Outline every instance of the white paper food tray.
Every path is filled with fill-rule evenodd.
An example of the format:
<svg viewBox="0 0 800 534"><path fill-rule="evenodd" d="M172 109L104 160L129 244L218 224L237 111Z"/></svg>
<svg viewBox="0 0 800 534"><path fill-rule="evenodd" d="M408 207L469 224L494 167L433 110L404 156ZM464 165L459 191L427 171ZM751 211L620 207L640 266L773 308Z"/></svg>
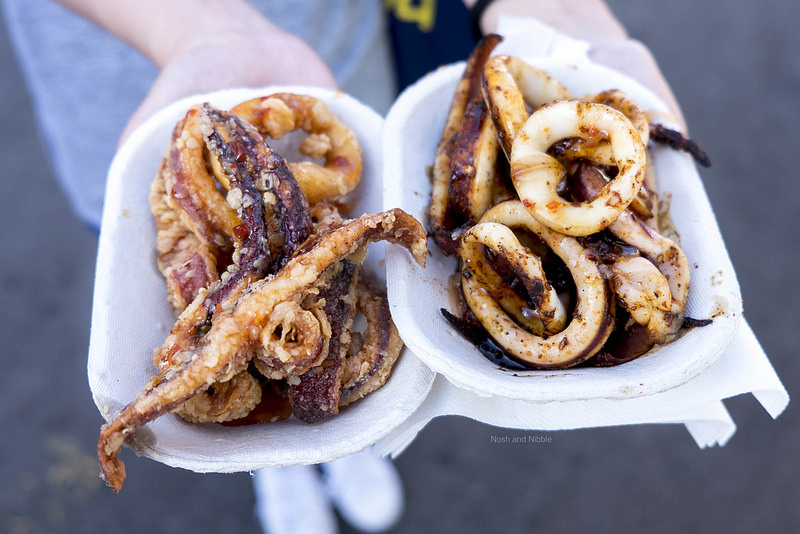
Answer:
<svg viewBox="0 0 800 534"><path fill-rule="evenodd" d="M453 309L452 277L456 268L456 259L444 256L430 240L427 269L421 269L403 255L391 250L387 256L388 293L394 319L407 345L432 369L447 378L451 383L479 395L542 402L602 399L625 399L662 392L686 383L712 365L730 344L742 314L738 282L696 167L690 155L657 145L651 152L661 198L670 198L670 213L693 272L686 314L697 319L713 318L712 325L690 330L680 338L633 361L614 367L519 371L504 370L486 358L444 320L440 308ZM386 117L384 137L384 202L404 209L426 225L431 186L429 172L458 80L464 71L464 62L438 69L404 91ZM654 116L669 116L665 105L651 92L628 77L587 61L566 62L562 59L536 58L526 60L563 84L577 98L613 88L624 90L647 112Z"/></svg>
<svg viewBox="0 0 800 534"><path fill-rule="evenodd" d="M152 363L153 350L162 344L175 319L166 299L165 281L156 266L155 227L148 200L149 190L176 122L196 103L207 102L224 110L251 98L282 92L306 94L322 99L337 116L354 131L363 148L363 172L361 184L351 197L352 216L381 211L381 140L383 121L375 112L344 94L307 87L272 87L261 89L228 90L184 99L159 112L134 133L116 155L109 172L106 203L100 234L88 366L89 382L96 405L106 419L133 399L156 371ZM126 442L136 452L169 465L204 472L246 471L260 468L325 462L363 449L392 431L419 407L432 385L434 374L405 348L386 386L344 409L339 415L312 426L293 418L284 421L232 428L215 424L189 424L174 414L165 415L135 432ZM382 273L383 250L395 246L373 243L367 259L373 273ZM281 142L270 143L281 154Z"/></svg>

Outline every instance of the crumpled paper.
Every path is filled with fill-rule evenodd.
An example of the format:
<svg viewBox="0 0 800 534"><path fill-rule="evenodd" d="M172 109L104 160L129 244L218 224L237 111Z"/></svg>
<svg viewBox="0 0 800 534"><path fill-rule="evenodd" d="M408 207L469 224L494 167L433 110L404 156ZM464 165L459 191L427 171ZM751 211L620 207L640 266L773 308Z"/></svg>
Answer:
<svg viewBox="0 0 800 534"><path fill-rule="evenodd" d="M191 105L207 101L223 110L251 98L282 92L294 92L319 97L354 131L363 148L363 172L361 184L348 200L351 215L381 211L381 140L383 119L370 109L344 94L307 87L271 87L262 89L229 90L187 98L164 109L135 132L116 155L109 172L107 194L99 240L87 375L94 400L106 420L133 398L157 371L152 362L153 350L162 344L175 319L166 299L165 281L157 269L155 243L156 231L148 200L150 185L164 155L172 129ZM338 416L312 426L292 418L281 422L232 428L214 424L191 424L169 413L133 433L125 443L137 453L169 465L201 472L231 472L304 463L326 462L361 450L388 434L418 408L432 386L433 373L405 349L385 387L344 409ZM370 248L365 264L376 274L381 276L384 244L374 243ZM279 141L270 141L271 147L288 158L302 137L288 135Z"/></svg>
<svg viewBox="0 0 800 534"><path fill-rule="evenodd" d="M484 357L442 318L440 308L455 309L451 278L457 264L433 246L426 270L419 269L403 251L389 251L387 258L388 294L397 326L409 348L438 374L431 393L413 415L375 447L381 454L398 455L433 417L456 414L499 427L536 430L554 430L650 423L683 423L700 447L725 444L737 428L721 400L751 391L772 417L778 417L790 399L743 315L738 282L694 162L689 156L661 146L652 149L653 163L662 199L669 200L671 216L692 269L692 283L686 314L696 318L714 318L711 325L690 330L679 339L619 367L574 369L559 371L511 371L501 369ZM402 93L390 111L385 122L384 153L385 206L396 205L425 221L431 188L426 168L431 165L456 84L463 71L463 62L436 70ZM570 38L533 19L501 20L503 40L494 53L520 56L552 76L578 97L613 88L624 90L652 116L673 129L666 105L653 93L628 77L589 61L587 43Z"/></svg>

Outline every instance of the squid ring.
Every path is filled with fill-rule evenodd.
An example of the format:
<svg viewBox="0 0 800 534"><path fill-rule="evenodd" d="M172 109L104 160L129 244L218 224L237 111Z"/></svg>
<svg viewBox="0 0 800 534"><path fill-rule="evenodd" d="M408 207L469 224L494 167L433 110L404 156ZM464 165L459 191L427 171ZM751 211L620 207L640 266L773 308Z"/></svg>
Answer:
<svg viewBox="0 0 800 534"><path fill-rule="evenodd" d="M290 168L311 205L322 200L339 200L359 185L362 167L361 148L354 133L337 118L321 100L310 96L287 93L279 93L249 100L232 107L231 111L256 127L262 136L277 139L294 130L302 129L311 135L300 144L300 152L313 158L324 158L324 166L308 161L290 163Z"/></svg>
<svg viewBox="0 0 800 534"><path fill-rule="evenodd" d="M328 346L326 340L330 335L330 326L323 313L303 309L298 303L292 300L288 300L279 303L275 306L260 334L260 340L264 351L257 351L255 365L267 378L278 379L294 374L299 374L323 360L327 355Z"/></svg>
<svg viewBox="0 0 800 534"><path fill-rule="evenodd" d="M510 158L512 145L515 137L529 116L526 103L535 109L555 100L567 100L572 98L569 92L558 82L549 77L546 73L513 56L494 56L488 60L484 68L484 75L482 87L483 94L493 118L500 142L506 156Z"/></svg>
<svg viewBox="0 0 800 534"><path fill-rule="evenodd" d="M638 249L643 256L654 264L667 282L670 295L669 310L655 309L654 313L660 314L656 322L647 323L659 328L649 329L649 333L657 343L664 343L669 336L677 332L682 325L690 283L691 272L687 258L679 246L669 239L659 234L636 217L630 210L626 210L608 229L622 240Z"/></svg>
<svg viewBox="0 0 800 534"><path fill-rule="evenodd" d="M607 105L623 113L631 122L645 145L649 142L650 128L650 121L645 111L631 98L623 91L616 89L611 89L599 93L593 96L589 101Z"/></svg>
<svg viewBox="0 0 800 534"><path fill-rule="evenodd" d="M623 91L616 89L610 89L582 99L586 101L606 105L622 113L631 123L645 145L649 142L650 134L650 121L645 111ZM615 166L615 159L610 145L604 139L600 142L578 138L567 144L563 151L565 157L569 159L586 158L603 165Z"/></svg>
<svg viewBox="0 0 800 534"><path fill-rule="evenodd" d="M467 264L462 271L462 285L466 302L488 333L511 355L533 368L566 368L586 360L600 350L612 331L614 320L612 296L596 262L592 259L591 254L573 238L552 231L534 219L520 201L508 201L491 208L480 221L499 223L511 228L523 228L536 234L560 257L564 260L574 278L578 297L576 308L568 325L560 332L545 338L530 333L516 325L486 291L469 283L472 268Z"/></svg>
<svg viewBox="0 0 800 534"><path fill-rule="evenodd" d="M555 333L563 329L567 322L567 313L555 290L547 280L540 259L520 243L510 228L495 222L483 222L474 226L463 235L461 249L461 256L464 266L471 274L462 283L466 292L470 292L479 287L488 287L482 271L493 271L484 267L486 261L480 245L486 246L500 256L504 257L525 287L546 333ZM505 307L499 298L501 307Z"/></svg>
<svg viewBox="0 0 800 534"><path fill-rule="evenodd" d="M172 208L177 208L186 227L208 246L220 263L233 251L234 229L240 222L234 209L229 206L224 195L220 193L212 175L208 173L205 154L205 144L201 124L201 106L195 106L188 111L183 119L177 123L172 133L161 173L163 177L167 205Z"/></svg>
<svg viewBox="0 0 800 534"><path fill-rule="evenodd" d="M624 256L615 261L610 267L611 273L610 283L617 296L617 301L629 312L632 319L637 323L645 327L650 337L656 340L663 340L671 322L669 315L664 313L671 311L671 295L668 281L652 262L641 256Z"/></svg>
<svg viewBox="0 0 800 534"><path fill-rule="evenodd" d="M620 112L606 105L576 101L560 101L545 106L534 112L525 123L513 143L511 161L511 176L517 192L530 213L540 222L555 231L572 236L585 236L602 230L614 221L627 207L636 196L644 180L646 165L645 145L627 118ZM558 194L557 187L566 174L565 168L554 158L546 153L549 147L559 140L572 137L594 138L599 136L608 137L619 172L614 179L603 186L596 197L581 203L568 202Z"/></svg>

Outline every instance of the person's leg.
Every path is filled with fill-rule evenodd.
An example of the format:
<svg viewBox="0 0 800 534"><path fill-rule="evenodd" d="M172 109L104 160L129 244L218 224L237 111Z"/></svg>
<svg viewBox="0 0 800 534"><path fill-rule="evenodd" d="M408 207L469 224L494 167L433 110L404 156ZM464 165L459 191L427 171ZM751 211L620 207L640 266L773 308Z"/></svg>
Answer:
<svg viewBox="0 0 800 534"><path fill-rule="evenodd" d="M364 532L382 532L394 526L402 515L404 508L404 496L401 478L390 460L379 456L370 448L364 451L321 465L324 480L330 499L344 520L353 527Z"/></svg>
<svg viewBox="0 0 800 534"><path fill-rule="evenodd" d="M303 532L332 533L337 531L334 507L345 522L361 532L374 533L386 531L398 522L404 510L404 496L401 478L390 460L378 456L370 449L318 466L294 466L282 468L257 470L254 474L253 481L256 499L255 512L265 534L278 534Z"/></svg>
<svg viewBox="0 0 800 534"><path fill-rule="evenodd" d="M298 465L284 468L262 469L254 472L253 479L256 500L255 513L265 534L290 534L306 532L325 534L338 532L337 522L316 466Z"/></svg>

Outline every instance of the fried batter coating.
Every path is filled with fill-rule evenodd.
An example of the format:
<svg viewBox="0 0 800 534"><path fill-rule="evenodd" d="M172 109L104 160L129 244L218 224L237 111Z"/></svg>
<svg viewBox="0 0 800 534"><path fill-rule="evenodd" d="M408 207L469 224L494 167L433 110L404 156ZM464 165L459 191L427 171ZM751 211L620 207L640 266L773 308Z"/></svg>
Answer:
<svg viewBox="0 0 800 534"><path fill-rule="evenodd" d="M157 235L157 264L167 283L167 299L177 316L191 302L195 299L200 290L209 286L218 278L216 258L209 248L183 221L178 210L169 205L164 177L164 165L163 163L151 186L150 200L151 208L156 223Z"/></svg>
<svg viewBox="0 0 800 534"><path fill-rule="evenodd" d="M359 351L346 357L341 396L339 406L345 406L361 398L382 386L388 379L393 366L399 356L403 343L391 318L385 290L369 277L360 277L356 292L358 309L367 318L367 328L363 336L363 344Z"/></svg>
<svg viewBox="0 0 800 534"><path fill-rule="evenodd" d="M311 161L294 162L290 164L293 173L311 204L324 200L335 201L342 198L358 186L362 169L361 148L353 132L342 123L328 108L323 101L310 96L287 93L280 93L250 100L233 107L231 111L256 127L265 138L279 139L289 132L301 128L310 134L300 145L300 152L313 158L324 158L324 165L318 165Z"/></svg>
<svg viewBox="0 0 800 534"><path fill-rule="evenodd" d="M360 274L360 266L344 259L327 270L322 284L318 284L319 292L316 298L330 326L326 358L319 365L313 366L290 383L290 397L294 415L305 422L314 423L335 415L339 410L339 399L344 369L342 363L351 342L351 331L356 310L355 292Z"/></svg>
<svg viewBox="0 0 800 534"><path fill-rule="evenodd" d="M251 284L234 305L219 312L208 331L193 344L177 352L172 359L173 364L162 377L153 381L103 427L98 442L98 456L102 477L115 492L121 489L125 476L124 464L118 457L122 443L133 431L176 407L219 382L225 382L246 369L253 356L252 346L258 342L271 315L279 304L296 299L310 290L328 268L340 261L359 252L371 242L385 240L405 247L419 265L424 266L427 250L425 233L419 222L402 210L394 209L382 213L366 215L351 221L332 231L312 247L301 250L276 274Z"/></svg>
<svg viewBox="0 0 800 534"><path fill-rule="evenodd" d="M242 371L226 382L217 382L206 390L196 395L181 405L181 417L188 421L197 423L218 422L225 422L244 417L260 402L262 394L261 387L257 379L246 371Z"/></svg>

